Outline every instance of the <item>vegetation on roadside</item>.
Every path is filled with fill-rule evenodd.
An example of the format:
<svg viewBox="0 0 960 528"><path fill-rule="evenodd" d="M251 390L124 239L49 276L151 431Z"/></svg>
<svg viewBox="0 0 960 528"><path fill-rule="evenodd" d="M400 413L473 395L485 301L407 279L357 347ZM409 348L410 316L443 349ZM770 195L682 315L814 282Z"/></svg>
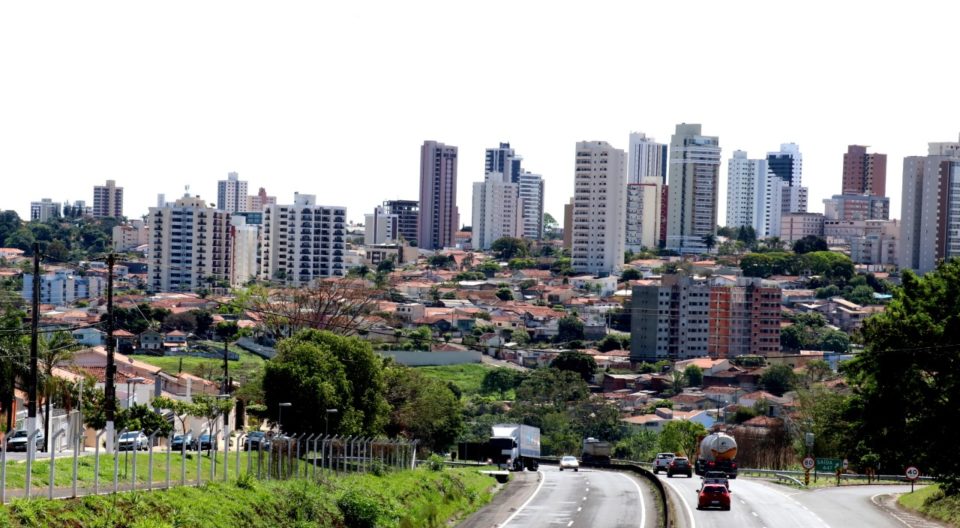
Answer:
<svg viewBox="0 0 960 528"><path fill-rule="evenodd" d="M314 526L336 528L397 527L441 527L476 510L490 499L493 480L472 469L449 469L439 472L421 469L379 476L355 474L312 482L303 480L285 481L258 481L248 478L148 493L123 493L113 496L91 496L73 500L16 500L6 507L0 507L0 525L18 527L61 526L68 527L90 526L105 527L243 526L260 527Z"/></svg>
<svg viewBox="0 0 960 528"><path fill-rule="evenodd" d="M913 492L902 495L898 500L900 505L941 521L954 525L960 525L960 496L946 496L939 485L928 485L920 488Z"/></svg>

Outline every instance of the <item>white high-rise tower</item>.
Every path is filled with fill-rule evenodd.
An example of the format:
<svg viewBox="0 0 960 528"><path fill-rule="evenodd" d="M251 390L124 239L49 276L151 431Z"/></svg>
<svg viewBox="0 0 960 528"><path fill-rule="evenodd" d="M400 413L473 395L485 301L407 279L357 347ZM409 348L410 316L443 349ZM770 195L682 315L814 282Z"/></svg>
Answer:
<svg viewBox="0 0 960 528"><path fill-rule="evenodd" d="M601 275L614 273L623 266L625 242L626 182L625 152L602 141L583 141L576 144L575 188L572 229L572 268L577 271Z"/></svg>

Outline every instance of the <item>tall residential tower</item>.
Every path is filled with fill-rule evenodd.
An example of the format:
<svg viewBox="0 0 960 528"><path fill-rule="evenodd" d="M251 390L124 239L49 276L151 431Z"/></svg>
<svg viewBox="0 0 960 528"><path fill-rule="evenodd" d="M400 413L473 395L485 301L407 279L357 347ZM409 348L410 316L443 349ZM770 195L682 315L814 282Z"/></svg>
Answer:
<svg viewBox="0 0 960 528"><path fill-rule="evenodd" d="M706 251L704 237L715 234L718 211L719 171L721 150L718 137L702 135L700 124L678 124L671 140L669 158L669 190L666 247L683 253L692 253Z"/></svg>
<svg viewBox="0 0 960 528"><path fill-rule="evenodd" d="M601 275L611 274L623 266L625 248L626 176L625 153L602 141L583 141L576 144L575 189L572 229L572 266L575 271Z"/></svg>
<svg viewBox="0 0 960 528"><path fill-rule="evenodd" d="M421 148L419 231L417 239L419 247L430 250L453 246L455 233L459 230L459 212L456 204L457 194L457 168L458 148L434 141L425 141Z"/></svg>

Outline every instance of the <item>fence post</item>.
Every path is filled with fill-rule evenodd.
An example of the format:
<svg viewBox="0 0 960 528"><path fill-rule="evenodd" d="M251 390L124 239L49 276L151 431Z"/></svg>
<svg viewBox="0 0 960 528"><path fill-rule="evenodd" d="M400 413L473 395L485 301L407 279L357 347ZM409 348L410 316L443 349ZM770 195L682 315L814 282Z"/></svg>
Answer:
<svg viewBox="0 0 960 528"><path fill-rule="evenodd" d="M215 482L216 466L217 458L216 453L218 445L217 444L216 424L214 424L209 433L208 436L210 443L210 448L208 451L210 459L210 482Z"/></svg>
<svg viewBox="0 0 960 528"><path fill-rule="evenodd" d="M311 434L303 442L305 446L303 456L306 457L309 453L310 445L310 441L314 438L315 434ZM297 477L300 478L299 467L304 465L300 463L300 449L302 443L298 442L297 451L298 466ZM305 477L308 476L305 470Z"/></svg>
<svg viewBox="0 0 960 528"><path fill-rule="evenodd" d="M113 445L110 446L113 451L114 461L114 467L113 482L114 486L113 493L117 493L119 489L119 440L127 430L126 428L122 428L114 438Z"/></svg>
<svg viewBox="0 0 960 528"><path fill-rule="evenodd" d="M196 484L199 488L202 480L202 447L200 443L200 438L198 437L196 446L197 462L197 467Z"/></svg>
<svg viewBox="0 0 960 528"><path fill-rule="evenodd" d="M244 444L247 434L242 432L238 437L236 459L236 469L237 477L241 476L241 468L240 455L242 447L245 447ZM249 472L249 463L248 465L248 474ZM249 455L248 458L249 461Z"/></svg>
<svg viewBox="0 0 960 528"><path fill-rule="evenodd" d="M148 448L148 482L147 484L148 490L152 491L153 481L153 462L154 454L153 450L155 438L159 431L154 431L148 438L149 443Z"/></svg>
<svg viewBox="0 0 960 528"><path fill-rule="evenodd" d="M99 431L95 438L95 451L94 474L94 495L99 495L99 485L100 447L100 443L101 439L106 432L105 428L104 430Z"/></svg>
<svg viewBox="0 0 960 528"><path fill-rule="evenodd" d="M176 436L175 432L171 432L171 436L167 436L166 463L166 474L165 483L166 489L170 489L171 485L171 467L172 445L173 437ZM183 439L185 442L185 436Z"/></svg>
<svg viewBox="0 0 960 528"><path fill-rule="evenodd" d="M225 427L224 432L224 453L223 476L223 480L225 483L228 479L229 458L230 436L230 432Z"/></svg>
<svg viewBox="0 0 960 528"><path fill-rule="evenodd" d="M265 470L266 480L270 480L271 476L271 469L273 454L274 449L280 439L273 437L270 441L270 445L267 453L266 466Z"/></svg>
<svg viewBox="0 0 960 528"><path fill-rule="evenodd" d="M419 440L414 440L412 444L411 455L411 469L414 470L416 469L416 447L419 442Z"/></svg>
<svg viewBox="0 0 960 528"><path fill-rule="evenodd" d="M48 442L50 454L49 482L48 485L48 498L52 500L53 496L55 474L55 458L56 450L54 445L59 436L67 432L63 429L59 429Z"/></svg>
<svg viewBox="0 0 960 528"><path fill-rule="evenodd" d="M0 447L0 506L5 505L6 495L5 485L6 481L6 465L7 443L7 435L5 432L2 444Z"/></svg>
<svg viewBox="0 0 960 528"><path fill-rule="evenodd" d="M131 481L131 489L136 492L137 486L137 454L139 450L139 435L142 434L142 431L137 431L137 436L134 440L131 446L131 450L133 459Z"/></svg>
<svg viewBox="0 0 960 528"><path fill-rule="evenodd" d="M26 450L26 466L25 489L25 497L29 499L31 494L32 474L32 469L33 457L35 456L36 450L35 445L37 436L42 429L36 429L28 435L27 444L25 448Z"/></svg>
<svg viewBox="0 0 960 528"><path fill-rule="evenodd" d="M181 445L181 486L186 486L186 456L185 458L187 443L185 438ZM193 429L190 429L187 434L192 442L193 438Z"/></svg>
<svg viewBox="0 0 960 528"><path fill-rule="evenodd" d="M74 437L74 448L72 464L72 479L71 498L77 498L78 474L78 462L79 452L82 442L80 434Z"/></svg>

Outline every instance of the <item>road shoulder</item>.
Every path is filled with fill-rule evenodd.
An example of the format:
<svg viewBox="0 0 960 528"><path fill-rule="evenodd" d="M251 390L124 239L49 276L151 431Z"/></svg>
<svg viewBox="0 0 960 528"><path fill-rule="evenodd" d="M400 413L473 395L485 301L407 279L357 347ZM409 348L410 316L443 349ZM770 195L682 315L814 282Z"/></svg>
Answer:
<svg viewBox="0 0 960 528"><path fill-rule="evenodd" d="M524 472L511 473L510 481L505 485L498 485L500 489L489 503L475 513L458 524L457 528L488 528L500 526L534 493L541 477L537 472ZM492 477L491 482L496 483Z"/></svg>

